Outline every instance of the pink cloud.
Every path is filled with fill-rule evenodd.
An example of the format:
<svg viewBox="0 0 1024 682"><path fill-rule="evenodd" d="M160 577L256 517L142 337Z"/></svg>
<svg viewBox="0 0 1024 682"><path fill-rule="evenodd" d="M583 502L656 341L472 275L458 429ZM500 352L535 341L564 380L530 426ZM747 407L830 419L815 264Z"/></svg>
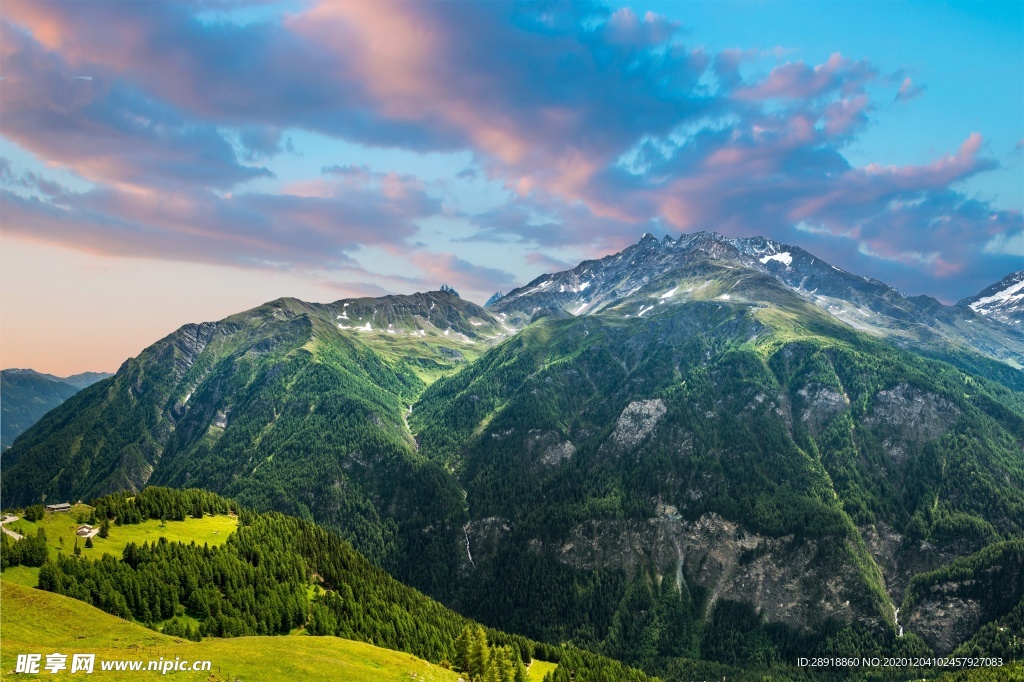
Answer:
<svg viewBox="0 0 1024 682"><path fill-rule="evenodd" d="M926 86L918 86L913 83L912 79L908 75L902 82L895 97L895 101L908 101L920 95L926 90Z"/></svg>
<svg viewBox="0 0 1024 682"><path fill-rule="evenodd" d="M803 62L789 62L774 68L765 80L755 84L743 87L737 90L734 96L741 100L759 100L775 98L788 99L807 99L817 97L836 90L845 95L858 91L864 84L877 76L876 70L864 61L854 62L834 52L825 63L811 67Z"/></svg>

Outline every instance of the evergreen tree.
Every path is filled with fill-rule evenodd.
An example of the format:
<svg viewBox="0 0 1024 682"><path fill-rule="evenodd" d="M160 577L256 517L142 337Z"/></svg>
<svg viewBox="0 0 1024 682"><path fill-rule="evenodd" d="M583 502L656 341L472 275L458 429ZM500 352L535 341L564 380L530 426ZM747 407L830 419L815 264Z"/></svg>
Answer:
<svg viewBox="0 0 1024 682"><path fill-rule="evenodd" d="M466 625L463 629L456 642L455 666L458 671L467 672L469 668L469 653L471 641L473 640L473 632L470 626Z"/></svg>
<svg viewBox="0 0 1024 682"><path fill-rule="evenodd" d="M85 547L90 549L93 548L93 544L92 537L90 536L86 538Z"/></svg>
<svg viewBox="0 0 1024 682"><path fill-rule="evenodd" d="M109 535L109 530L110 526L109 519L104 517L100 525L99 537L106 539Z"/></svg>
<svg viewBox="0 0 1024 682"><path fill-rule="evenodd" d="M528 673L526 667L521 659L517 658L514 664L514 673L513 682L527 682L527 677Z"/></svg>
<svg viewBox="0 0 1024 682"><path fill-rule="evenodd" d="M482 626L477 626L476 631L470 644L469 650L467 671L471 680L477 680L482 679L487 667L490 658L486 633Z"/></svg>

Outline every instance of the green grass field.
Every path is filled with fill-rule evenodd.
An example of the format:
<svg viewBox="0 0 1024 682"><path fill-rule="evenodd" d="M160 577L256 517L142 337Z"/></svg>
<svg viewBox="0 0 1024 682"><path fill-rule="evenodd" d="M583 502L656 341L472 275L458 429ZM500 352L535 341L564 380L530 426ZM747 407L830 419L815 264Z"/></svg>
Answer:
<svg viewBox="0 0 1024 682"><path fill-rule="evenodd" d="M183 521L168 521L162 526L160 520L147 520L140 524L120 526L111 525L108 538L93 537L94 548L85 549L85 540L76 535L79 525L78 518L88 519L93 510L89 505L80 504L73 507L70 513L46 513L43 519L34 523L20 519L4 526L25 536L34 535L40 526L45 530L51 556L55 558L59 551L71 553L77 540L82 552L82 556L98 558L101 554L108 553L120 558L124 548L130 542L153 542L164 536L168 541L195 542L199 545L207 543L211 546L223 544L230 533L237 529L237 518L228 516L207 516L202 519L188 518ZM10 580L20 582L15 577Z"/></svg>
<svg viewBox="0 0 1024 682"><path fill-rule="evenodd" d="M528 671L528 679L531 682L541 682L546 674L553 671L557 668L557 664L544 661L534 660L531 665Z"/></svg>
<svg viewBox="0 0 1024 682"><path fill-rule="evenodd" d="M141 660L144 669L150 659L208 660L212 662L212 672L168 672L169 678L179 680L343 680L354 682L393 682L414 680L432 682L456 682L458 675L406 654L334 637L248 637L229 639L209 639L196 643L162 635L130 622L119 619L77 600L0 580L0 677L15 679L80 679L82 674L51 675L45 670L36 678L25 675L12 675L18 654L38 653L44 656L55 652L70 655L76 653L96 653L95 672L88 678L103 680L136 680L150 672L105 672L100 670L101 660Z"/></svg>
<svg viewBox="0 0 1024 682"><path fill-rule="evenodd" d="M30 587L35 587L38 583L39 567L17 566L6 568L0 575L4 580Z"/></svg>

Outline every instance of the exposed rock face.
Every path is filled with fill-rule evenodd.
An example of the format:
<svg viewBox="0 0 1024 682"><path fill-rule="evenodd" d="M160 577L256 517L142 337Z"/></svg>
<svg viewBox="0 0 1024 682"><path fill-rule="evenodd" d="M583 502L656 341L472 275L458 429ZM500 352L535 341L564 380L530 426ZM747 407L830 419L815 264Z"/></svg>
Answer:
<svg viewBox="0 0 1024 682"><path fill-rule="evenodd" d="M187 324L180 328L173 339L174 357L174 371L176 379L180 380L191 367L196 359L213 337L217 327L215 323L205 322L198 324Z"/></svg>
<svg viewBox="0 0 1024 682"><path fill-rule="evenodd" d="M565 440L556 431L544 431L533 429L528 432L526 443L527 454L536 454L542 463L549 466L553 466L572 457L576 451L575 445L570 440Z"/></svg>
<svg viewBox="0 0 1024 682"><path fill-rule="evenodd" d="M629 448L634 447L651 434L657 424L665 414L667 409L662 399L632 401L623 411L617 421L616 427L611 436L612 442L621 447Z"/></svg>
<svg viewBox="0 0 1024 682"><path fill-rule="evenodd" d="M852 565L823 567L818 559L819 547L813 542L795 540L792 536L773 538L751 533L711 512L692 522L681 519L672 505L660 504L658 517L647 520L593 521L577 525L560 545L546 547L564 563L586 571L609 566L621 568L631 575L648 562L675 573L683 582L683 571L710 592L709 607L720 598L752 602L769 622L779 622L804 630L830 617L846 623L854 621L855 613L851 605L851 586L859 579ZM530 547L536 551L543 549L543 544L535 540Z"/></svg>
<svg viewBox="0 0 1024 682"><path fill-rule="evenodd" d="M864 423L884 437L883 446L888 454L898 463L902 463L909 453L909 444L920 444L937 438L944 434L961 414L959 409L947 400L904 383L900 383L891 389L880 391L875 395L871 409Z"/></svg>
<svg viewBox="0 0 1024 682"><path fill-rule="evenodd" d="M940 548L926 541L921 541L907 547L903 546L903 536L882 521L872 526L863 526L859 529L869 550L883 574L886 589L895 604L902 603L904 593L914 575L933 570L950 563L958 557L968 555L977 548L973 546L955 544Z"/></svg>
<svg viewBox="0 0 1024 682"><path fill-rule="evenodd" d="M800 418L807 426L812 435L817 436L828 422L837 415L849 408L849 398L834 388L817 384L811 384L799 390L798 394L804 399L804 406Z"/></svg>
<svg viewBox="0 0 1024 682"><path fill-rule="evenodd" d="M468 522L464 528L465 537L468 544L467 562L470 556L476 558L496 552L501 542L511 529L508 519L501 517L487 517Z"/></svg>
<svg viewBox="0 0 1024 682"><path fill-rule="evenodd" d="M442 346L437 348L437 350L442 356L456 362L462 362L466 359L463 354L457 350Z"/></svg>
<svg viewBox="0 0 1024 682"><path fill-rule="evenodd" d="M970 637L982 624L982 606L978 601L971 599L964 599L949 593L959 589L959 584L943 585L946 590L933 592L926 600L915 606L906 623L906 628L920 636L940 655L950 654L959 643Z"/></svg>

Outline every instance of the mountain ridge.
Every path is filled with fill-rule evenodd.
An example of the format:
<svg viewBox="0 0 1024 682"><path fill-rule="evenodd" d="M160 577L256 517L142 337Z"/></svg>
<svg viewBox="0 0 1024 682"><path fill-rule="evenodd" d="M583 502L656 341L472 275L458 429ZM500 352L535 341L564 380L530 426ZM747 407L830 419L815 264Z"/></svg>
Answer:
<svg viewBox="0 0 1024 682"><path fill-rule="evenodd" d="M731 238L712 232L699 232L674 239L668 236L659 241L648 232L634 244L617 253L584 262L569 270L542 275L491 303L489 310L515 324L526 324L541 310L557 308L575 315L594 314L642 293L660 280L697 269L701 261L726 263L773 277L794 292L854 328L905 345L942 352L952 348L976 352L1019 369L1024 368L1024 334L985 317L967 305L946 306L930 296L909 297L881 281L849 273L798 247L762 237ZM690 289L681 293L667 286L658 294L678 298L688 293L690 298L701 297L702 282L690 277ZM717 296L728 295L729 291L710 290Z"/></svg>

